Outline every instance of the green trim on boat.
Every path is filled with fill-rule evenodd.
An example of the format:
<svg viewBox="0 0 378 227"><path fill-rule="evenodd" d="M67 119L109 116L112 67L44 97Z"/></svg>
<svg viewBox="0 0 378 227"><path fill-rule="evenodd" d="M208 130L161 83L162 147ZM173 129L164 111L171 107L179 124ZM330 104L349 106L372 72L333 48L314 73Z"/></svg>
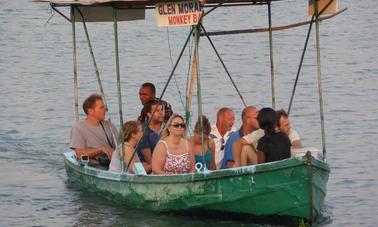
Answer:
<svg viewBox="0 0 378 227"><path fill-rule="evenodd" d="M326 194L326 186L330 169L328 164L312 158L308 159L306 156L251 166L189 174L169 175L151 175L139 176L131 174L113 172L80 165L76 160L74 152L66 152L65 157L65 166L70 180L79 184L92 191L99 191L119 201L123 201L132 206L155 211L178 211L194 209L212 210L226 212L267 216L272 215L280 215L298 217L309 219L316 217L319 213ZM312 178L308 177L309 165L312 169ZM313 191L311 202L309 190Z"/></svg>

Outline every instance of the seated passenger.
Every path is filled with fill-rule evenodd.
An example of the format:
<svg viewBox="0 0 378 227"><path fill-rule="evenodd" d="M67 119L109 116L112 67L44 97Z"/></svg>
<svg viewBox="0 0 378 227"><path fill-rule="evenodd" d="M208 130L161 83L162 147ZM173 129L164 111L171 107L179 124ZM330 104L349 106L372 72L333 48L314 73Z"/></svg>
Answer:
<svg viewBox="0 0 378 227"><path fill-rule="evenodd" d="M133 173L134 165L136 162L140 162L138 156L134 152L135 147L141 138L142 136L142 129L140 121L129 121L123 124L124 131L123 134L123 139L125 143L123 154L122 152L122 147L120 144L118 150L114 151L110 165L108 170L112 171L121 172L121 164L120 157L124 156L124 163L125 167L130 163L128 168L128 172ZM143 166L146 172L151 172L151 165L149 165L145 162L142 162Z"/></svg>
<svg viewBox="0 0 378 227"><path fill-rule="evenodd" d="M215 159L216 167L217 169L221 169L223 162L225 145L228 139L230 134L234 131L236 131L233 126L234 124L235 117L234 113L232 109L225 107L223 107L218 110L216 124L211 127L211 129L210 138L214 140L215 144Z"/></svg>
<svg viewBox="0 0 378 227"><path fill-rule="evenodd" d="M91 160L96 162L101 154L104 154L111 160L112 153L116 146L116 142L115 138L118 138L118 134L115 126L110 122L105 120L105 116L106 112L105 107L103 100L101 96L96 94L93 94L86 99L83 104L83 110L87 116L85 120L77 123L72 127L70 137L70 148L75 150L76 156L79 160L83 156L88 156Z"/></svg>
<svg viewBox="0 0 378 227"><path fill-rule="evenodd" d="M206 169L214 170L216 169L215 164L215 144L213 140L209 138L210 130L211 132L211 127L209 121L206 116L202 115L203 129L203 138L204 142L203 145L203 149L205 152L204 156L202 150L202 135L200 123L200 119L198 119L195 125L193 133L195 134L189 139L188 139L191 145L193 153L194 153L195 157L195 162L198 163L202 163L204 157L204 162L206 166Z"/></svg>
<svg viewBox="0 0 378 227"><path fill-rule="evenodd" d="M137 149L137 153L141 161L151 165L152 161L152 153L156 145L160 138L161 133L164 126L164 114L162 104L158 105L157 101L150 101L145 104L147 119L147 121L143 123L142 127L145 131L139 144L136 149ZM150 121L149 125L146 124Z"/></svg>
<svg viewBox="0 0 378 227"><path fill-rule="evenodd" d="M180 115L176 114L173 114L167 123L163 131L161 139L158 143L153 153L152 160L152 172L155 174L177 174L195 172L195 161L193 152L190 151L188 141L185 137L186 133L186 126L184 122L184 118Z"/></svg>
<svg viewBox="0 0 378 227"><path fill-rule="evenodd" d="M242 166L246 165L257 164L257 153L251 151L257 149L258 142L261 137L264 136L264 130L258 129L249 134L244 136L243 138L236 141L233 147L233 152L235 160L234 167ZM286 133L288 136L292 145L292 148L301 148L302 146L298 133L291 128L289 120L286 113L280 110L281 111L277 111L277 119L280 119L280 121L277 120L278 125L278 129L282 132Z"/></svg>
<svg viewBox="0 0 378 227"><path fill-rule="evenodd" d="M277 119L278 129L282 132L288 135L289 138L291 143L291 147L294 148L301 148L303 147L299 136L297 132L293 129L292 129L289 118L288 114L282 109L277 111L276 110L277 115Z"/></svg>
<svg viewBox="0 0 378 227"><path fill-rule="evenodd" d="M139 90L139 97L141 102L144 107L146 103L150 101L156 101L160 100L156 97L156 89L154 85L154 84L148 82L143 84L142 84ZM164 122L167 122L170 117L173 113L171 105L167 102L161 99L161 103L163 107L164 117ZM142 108L140 116L137 119L143 123L147 120L147 113L145 108Z"/></svg>
<svg viewBox="0 0 378 227"><path fill-rule="evenodd" d="M252 106L248 106L243 109L242 114L242 124L239 130L236 131L231 133L229 137L225 146L225 152L223 162L222 169L228 168L232 168L234 165L233 147L236 142L237 141L244 136L247 135L256 130L260 128L259 127L257 119L258 111L256 107ZM252 149L250 145L246 145L241 148L240 148L242 153L251 153L252 151L248 152L247 150L251 150ZM240 163L243 165L251 164L253 163ZM257 162L257 158L255 158L256 161L255 165Z"/></svg>
<svg viewBox="0 0 378 227"><path fill-rule="evenodd" d="M273 109L269 108L264 108L259 111L258 120L261 129L263 129L265 134L258 142L257 148L258 162L259 163L269 162L281 160L285 159L290 158L290 148L291 144L289 138L285 133L278 131L277 126L277 114Z"/></svg>

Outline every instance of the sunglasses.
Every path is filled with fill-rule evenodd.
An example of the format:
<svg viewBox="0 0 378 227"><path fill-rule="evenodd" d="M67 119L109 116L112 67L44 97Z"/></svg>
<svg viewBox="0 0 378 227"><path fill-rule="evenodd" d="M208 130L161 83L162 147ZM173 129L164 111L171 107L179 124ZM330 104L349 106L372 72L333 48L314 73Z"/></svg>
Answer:
<svg viewBox="0 0 378 227"><path fill-rule="evenodd" d="M221 148L219 149L224 150L225 146L225 142L224 138L221 138Z"/></svg>
<svg viewBox="0 0 378 227"><path fill-rule="evenodd" d="M181 124L172 124L171 126L175 128L181 128L185 129L186 127L187 126L183 123Z"/></svg>

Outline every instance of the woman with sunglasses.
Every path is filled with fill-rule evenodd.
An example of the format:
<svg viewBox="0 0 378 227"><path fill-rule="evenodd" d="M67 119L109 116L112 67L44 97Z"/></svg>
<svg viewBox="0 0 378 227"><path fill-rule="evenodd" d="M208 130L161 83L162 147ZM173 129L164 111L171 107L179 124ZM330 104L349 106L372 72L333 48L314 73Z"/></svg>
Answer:
<svg viewBox="0 0 378 227"><path fill-rule="evenodd" d="M200 119L198 119L196 123L194 128L193 135L189 140L192 147L193 152L195 156L195 162L198 163L202 163L204 160L204 164L205 164L207 169L214 170L216 169L215 160L215 144L213 140L209 138L209 137L211 130L211 126L209 121L206 116L202 115L203 129L203 148L202 145L202 135L200 123Z"/></svg>
<svg viewBox="0 0 378 227"><path fill-rule="evenodd" d="M125 154L124 161L126 166L130 162L130 165L128 169L129 173L134 173L133 168L135 163L140 161L137 155L133 155L134 152L135 147L138 143L142 136L142 130L141 123L138 121L129 121L125 123L124 122L123 129L124 127L123 137L125 144L124 151L125 149L124 156ZM120 145L118 150L114 151L111 162L109 168L110 171L121 172L120 158L118 157L121 157L121 147ZM146 163L142 163L147 173L151 171L151 166ZM130 160L132 156L134 156L133 157L131 161L131 163Z"/></svg>
<svg viewBox="0 0 378 227"><path fill-rule="evenodd" d="M178 114L173 114L168 121L162 133L161 139L156 146L152 158L152 172L155 174L178 174L194 172L195 168L195 164L194 155L189 148L189 144L187 139L185 138L186 132L186 126L184 122L184 118Z"/></svg>

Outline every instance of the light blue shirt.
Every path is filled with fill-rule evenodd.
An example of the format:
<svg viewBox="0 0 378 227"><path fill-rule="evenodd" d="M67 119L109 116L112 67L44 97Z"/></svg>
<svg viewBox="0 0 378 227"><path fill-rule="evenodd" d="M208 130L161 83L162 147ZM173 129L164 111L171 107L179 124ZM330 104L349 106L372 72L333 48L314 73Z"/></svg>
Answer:
<svg viewBox="0 0 378 227"><path fill-rule="evenodd" d="M223 157L222 169L226 169L227 167L227 161L234 161L233 153L232 148L235 141L241 138L241 133L240 129L230 134L225 146L224 159Z"/></svg>

